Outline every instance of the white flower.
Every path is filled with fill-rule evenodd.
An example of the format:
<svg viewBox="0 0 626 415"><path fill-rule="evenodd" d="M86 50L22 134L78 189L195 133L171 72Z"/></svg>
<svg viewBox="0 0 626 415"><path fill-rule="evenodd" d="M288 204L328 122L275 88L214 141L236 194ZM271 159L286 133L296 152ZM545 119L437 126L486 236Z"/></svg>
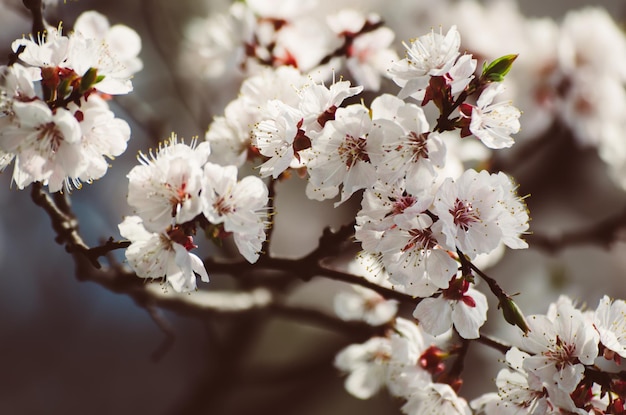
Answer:
<svg viewBox="0 0 626 415"><path fill-rule="evenodd" d="M14 53L23 45L24 49L19 56L20 60L30 65L38 67L58 67L56 66L66 67L63 65L67 62L69 50L69 37L62 35L61 31L49 26L44 34L42 34L38 40L22 38L14 41L11 46Z"/></svg>
<svg viewBox="0 0 626 415"><path fill-rule="evenodd" d="M335 14L327 16L327 22L329 26L338 36L343 37L347 47L346 56L346 66L353 76L357 84L362 85L366 90L379 91L381 82L381 75L385 74L390 64L398 59L397 54L390 48L395 36L394 32L387 27L381 27L371 30L371 26L380 25L380 16L373 14L366 16L361 12L353 9L344 9Z"/></svg>
<svg viewBox="0 0 626 415"><path fill-rule="evenodd" d="M479 329L487 321L487 300L485 295L471 287L466 280L460 278L453 281L448 288L444 289L441 296L434 298L424 298L416 307L413 314L425 331L433 336L437 336L446 332L451 329L453 325L461 337L468 339L474 339L480 336Z"/></svg>
<svg viewBox="0 0 626 415"><path fill-rule="evenodd" d="M242 84L240 90L240 99L243 99L248 111L259 113L257 121L261 120L260 115L263 111L267 103L272 100L279 100L292 107L297 108L300 101L299 91L311 82L309 78L301 74L299 70L291 66L281 66L277 68L264 68L262 72L255 76L247 78Z"/></svg>
<svg viewBox="0 0 626 415"><path fill-rule="evenodd" d="M363 87L359 86L350 87L350 81L342 81L338 82L333 82L330 87L317 83L306 86L301 90L299 108L303 115L304 119L303 128L310 132L314 131L316 132L321 131L327 121L335 119L335 112L345 99L356 95L363 91Z"/></svg>
<svg viewBox="0 0 626 415"><path fill-rule="evenodd" d="M109 110L108 104L98 94L92 94L88 100L81 99L80 106L72 104L68 107L73 113L75 118L80 119L82 153L87 162L83 171L78 175L77 179L88 182L103 177L109 166L107 158L112 159L125 151L130 137L130 126L123 120L115 117L113 112Z"/></svg>
<svg viewBox="0 0 626 415"><path fill-rule="evenodd" d="M391 356L391 343L388 338L378 337L374 337L362 344L353 344L348 346L339 352L336 357L334 363L335 367L349 374L345 382L345 387L348 392L359 399L368 399L375 395L385 384L387 375L388 362Z"/></svg>
<svg viewBox="0 0 626 415"><path fill-rule="evenodd" d="M74 31L80 33L86 38L102 41L124 68L120 72L125 75L130 76L142 69L143 65L142 61L138 57L141 50L141 39L136 31L122 24L118 24L111 26L107 18L103 15L95 11L86 11L79 15L74 24Z"/></svg>
<svg viewBox="0 0 626 415"><path fill-rule="evenodd" d="M593 317L594 325L600 336L600 341L606 348L622 357L626 357L626 302L623 300L611 300L606 294L600 301ZM605 351L605 356L608 354Z"/></svg>
<svg viewBox="0 0 626 415"><path fill-rule="evenodd" d="M391 343L391 356L388 363L387 380L387 387L392 395L405 398L410 396L418 389L428 384L433 380L426 363L430 360L425 355L432 350L440 350L436 347L434 338L423 331L421 327L413 321L398 317L395 321L394 329L389 336Z"/></svg>
<svg viewBox="0 0 626 415"><path fill-rule="evenodd" d="M92 68L97 69L97 75L105 77L101 80L93 85L100 92L112 95L126 94L132 91L131 74L127 71L125 66L120 62L104 41L85 37L79 32L75 32L70 38L70 44L68 48L68 57L63 66L71 69L77 74L82 77L85 73Z"/></svg>
<svg viewBox="0 0 626 415"><path fill-rule="evenodd" d="M25 67L16 62L10 66L0 66L1 76L2 81L0 84L0 111L9 114L12 112L12 102L15 100L28 101L37 96L35 89L35 82L41 80L41 72L38 68Z"/></svg>
<svg viewBox="0 0 626 415"><path fill-rule="evenodd" d="M227 13L212 13L207 17L192 17L184 28L184 41L179 63L180 69L203 78L212 78L225 77L231 74L238 74L235 49L246 40L245 15L251 14L243 3L233 3Z"/></svg>
<svg viewBox="0 0 626 415"><path fill-rule="evenodd" d="M424 212L424 208L419 205L414 205L395 217L394 222L395 226L385 231L378 246L378 250L382 253L382 259L393 283L401 285L403 291L413 296L426 297L431 295L439 289L448 287L450 279L456 274L458 266L457 262L451 258L446 250L439 247L436 237L431 229L432 219Z"/></svg>
<svg viewBox="0 0 626 415"><path fill-rule="evenodd" d="M348 321L363 321L373 326L378 326L389 322L396 314L398 310L398 302L395 300L385 300L381 295L374 291L356 285L352 285L353 292L347 291L339 292L334 299L334 309L339 318Z"/></svg>
<svg viewBox="0 0 626 415"><path fill-rule="evenodd" d="M252 105L242 98L238 98L230 102L224 110L224 116L216 117L210 125L205 136L206 141L210 143L211 153L209 157L209 161L223 166L230 165L242 166L246 161L250 154L251 142L251 129L260 119L258 112L258 107L253 109Z"/></svg>
<svg viewBox="0 0 626 415"><path fill-rule="evenodd" d="M460 39L456 26L452 26L445 36L441 33L435 33L433 29L430 33L412 41L410 45L403 44L407 50L407 57L394 64L389 71L394 82L402 87L398 97L405 98L420 92L423 98L423 92L428 85L431 76L443 76L451 69L459 55Z"/></svg>
<svg viewBox="0 0 626 415"><path fill-rule="evenodd" d="M172 134L170 140L161 145L155 155L151 153L151 158L141 153L139 157L140 165L134 167L127 176L129 180L128 202L142 219L146 228L152 232L163 232L170 226L174 224L181 224L191 220L201 212L202 206L200 196L202 172L202 165L206 162L209 152L208 144L204 143L196 148L194 141L191 146L178 141L177 135Z"/></svg>
<svg viewBox="0 0 626 415"><path fill-rule="evenodd" d="M520 110L513 106L510 101L505 101L493 103L494 98L503 92L505 86L500 83L491 83L481 94L477 101L477 105L471 108L471 119L469 128L472 134L478 138L489 148L498 149L510 147L515 143L511 135L520 131L520 127L519 118L521 114Z"/></svg>
<svg viewBox="0 0 626 415"><path fill-rule="evenodd" d="M375 166L370 162L368 140L368 136L373 127L367 108L359 104L355 104L344 108L336 109L335 120L327 122L321 135L313 141L313 155L307 166L310 176L306 191L307 196L312 199L321 200L332 198L337 194L342 184L342 190L340 203L344 202L356 191L372 185L375 181Z"/></svg>
<svg viewBox="0 0 626 415"><path fill-rule="evenodd" d="M393 31L387 27L379 27L378 29L368 32L360 34L354 38L351 44L346 62L346 66L354 78L356 83L363 86L364 90L377 91L381 88L381 76L387 76L387 70L393 62L399 60L396 52L391 48L395 35Z"/></svg>
<svg viewBox="0 0 626 415"><path fill-rule="evenodd" d="M335 366L342 371L349 373L345 383L346 390L357 398L364 399L370 398L384 386L388 387L390 392L395 396L407 397L412 396L414 392L431 382L431 375L419 360L433 343L433 339L424 333L414 322L401 318L396 318L393 331L389 331L385 337L374 337L362 344L353 344L340 351L335 360Z"/></svg>
<svg viewBox="0 0 626 415"><path fill-rule="evenodd" d="M256 15L267 18L273 18L287 21L311 12L317 5L317 0L279 0L273 3L268 3L263 0L249 0L245 3Z"/></svg>
<svg viewBox="0 0 626 415"><path fill-rule="evenodd" d="M234 165L225 167L210 163L206 163L203 174L202 209L204 216L213 224L223 224L225 231L234 233L235 241L240 252L249 262L254 263L258 259L262 245L265 240L265 234L268 197L268 189L260 178L252 176L244 177L241 181L237 181L237 169Z"/></svg>
<svg viewBox="0 0 626 415"><path fill-rule="evenodd" d="M323 21L314 16L302 16L281 27L276 34L276 43L272 50L273 64L292 65L296 67L305 74L311 72L314 77L321 60L341 46L341 42ZM274 4L272 7L275 10Z"/></svg>
<svg viewBox="0 0 626 415"><path fill-rule="evenodd" d="M361 203L362 207L357 216L357 224L362 224L366 222L381 222L381 230L385 230L394 226L393 220L393 216L402 213L407 209L419 202L422 211L428 208L428 204L432 201L432 196L426 202L420 196L429 197L416 191L417 196L406 190L406 184L404 179L400 179L395 182L391 182L387 183L379 180L375 182L373 186L364 191Z"/></svg>
<svg viewBox="0 0 626 415"><path fill-rule="evenodd" d="M360 276L371 282L386 288L392 288L392 286L388 280L388 275L383 268L379 258L376 255L365 252L361 252L347 264L347 271L351 274Z"/></svg>
<svg viewBox="0 0 626 415"><path fill-rule="evenodd" d="M415 193L428 185L436 174L435 167L443 168L446 152L446 147L438 134L429 132L430 128L423 110L418 105L406 103L393 95L384 94L374 99L371 106L373 122L383 128L374 130L382 134L373 134L371 139L380 141L381 152L372 154L380 174L388 176L388 180L392 182L404 176L406 180L407 191Z"/></svg>
<svg viewBox="0 0 626 415"><path fill-rule="evenodd" d="M466 88L474 77L477 64L477 60L473 59L472 55L466 54L460 56L453 66L445 76L446 83L450 88L451 94L454 96Z"/></svg>
<svg viewBox="0 0 626 415"><path fill-rule="evenodd" d="M622 64L626 58L626 39L619 23L615 21L605 8L597 7L586 7L576 10L572 10L565 14L561 27L560 37L558 41L558 56L559 64L567 74L571 74L582 67L588 67L596 75L607 75L617 80L626 81L626 71ZM580 30L584 28L590 30Z"/></svg>
<svg viewBox="0 0 626 415"><path fill-rule="evenodd" d="M433 219L428 213L433 198L427 186L415 195L405 190L404 180L399 180L391 185L379 181L363 193L362 208L357 215L356 222L355 238L360 241L365 252L378 258L379 263L385 266L389 281L394 287L414 296L425 297L431 295L441 288L447 288L450 280L457 273L458 263L450 257L448 251L440 246L438 240L443 238L432 230Z"/></svg>
<svg viewBox="0 0 626 415"><path fill-rule="evenodd" d="M91 69L97 70L97 75L104 77L93 85L96 89L107 94L124 94L132 91L132 84L130 80L132 73L119 59L115 52L106 41L100 38L91 38L79 31L74 32L68 36L62 36L61 31L53 28L48 28L45 35L42 35L40 43L30 39L20 39L13 42L12 48L15 53L22 45L25 49L20 55L20 59L27 64L41 68L45 71L50 71L57 67L73 71L77 76L82 77ZM117 41L117 46L123 49L129 44L135 44L139 41L134 37L127 39L127 43ZM86 29L86 22L84 28L87 34L94 31ZM128 31L124 31L124 36L128 35Z"/></svg>
<svg viewBox="0 0 626 415"><path fill-rule="evenodd" d="M598 347L599 337L598 333L579 310L575 309L570 300L563 296L550 308L548 315L531 315L527 319L530 330L522 339L522 348L533 355L524 360L524 369L539 377L548 389L552 398L553 390L561 390L568 394L574 390L583 377L585 365L592 365L598 354Z"/></svg>
<svg viewBox="0 0 626 415"><path fill-rule="evenodd" d="M490 174L484 170L479 173L474 170L466 170L457 181L446 179L435 196L432 212L440 219L433 225L445 235L445 240L438 241L451 250L459 249L472 258L479 254L492 252L502 242L514 249L526 247L525 243L519 239L519 234L528 228L528 215L522 201L515 193L513 185L504 173Z"/></svg>
<svg viewBox="0 0 626 415"><path fill-rule="evenodd" d="M277 100L272 100L267 105L267 110L272 118L261 122L256 125L253 131L255 139L254 144L262 155L270 158L260 166L260 173L261 177L271 176L275 179L288 168L297 154L293 146L298 145L297 137L308 142L306 148L310 147L310 140L300 128L302 126L303 116L297 109L288 106Z"/></svg>
<svg viewBox="0 0 626 415"><path fill-rule="evenodd" d="M202 262L197 256L188 252L193 246L191 238L183 235L179 229L172 229L168 232L156 233L151 233L144 228L141 218L134 215L126 218L119 226L120 234L131 241L131 245L127 249L125 255L130 265L140 278L155 279L165 277L167 282L178 292L192 291L196 289L196 278L194 273L200 275L203 282L209 282L209 278Z"/></svg>
<svg viewBox="0 0 626 415"><path fill-rule="evenodd" d="M424 414L437 415L471 415L471 411L465 399L458 396L448 384L436 383L431 382L420 389L416 390L414 394L409 397L407 402L402 408L403 413L410 415L420 415Z"/></svg>
<svg viewBox="0 0 626 415"><path fill-rule="evenodd" d="M84 170L87 164L82 152L81 141L81 129L78 121L70 111L60 108L53 113L43 101L36 100L31 102L14 101L12 106L15 116L10 124L0 131L0 149L17 157L14 175L14 180L20 189L35 181L46 184L52 193L62 189L68 177L78 177Z"/></svg>
<svg viewBox="0 0 626 415"><path fill-rule="evenodd" d="M35 96L33 81L40 79L40 71L34 74L33 69L16 64L4 72L4 85L0 90L7 99L3 101L0 97L0 108L7 115L1 120L4 126L0 134L0 147L5 153L17 156L13 179L20 189L34 181L46 183L51 191L57 191L64 187L69 190L73 187L79 188L82 180L88 182L103 177L109 166L105 157L112 158L123 153L130 135L130 128L125 121L115 118L105 101L97 95L90 96L89 99L81 98L78 103L72 102L65 108L57 108L53 110Z"/></svg>
<svg viewBox="0 0 626 415"><path fill-rule="evenodd" d="M522 362L531 355L521 351L513 346L506 354L506 362L510 369L503 369L497 374L496 384L498 388L500 400L496 401L498 406L502 408L506 414L519 414L540 415L550 413L556 413L553 403L550 400L541 380L535 375L524 370Z"/></svg>

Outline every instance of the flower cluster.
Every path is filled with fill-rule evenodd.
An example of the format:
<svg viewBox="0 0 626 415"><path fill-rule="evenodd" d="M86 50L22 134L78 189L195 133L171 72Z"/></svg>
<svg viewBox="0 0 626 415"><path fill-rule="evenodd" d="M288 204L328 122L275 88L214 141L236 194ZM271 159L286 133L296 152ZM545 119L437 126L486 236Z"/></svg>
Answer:
<svg viewBox="0 0 626 415"><path fill-rule="evenodd" d="M135 210L136 216L127 217L119 226L120 234L132 242L125 254L133 270L142 278L158 279L163 277L177 291L193 291L196 287L196 273L205 282L210 281L201 259L189 251L197 247L192 240L198 226L218 241L232 233L237 247L242 255L251 263L256 262L266 237L268 190L261 179L251 176L238 180L236 166L222 166L208 162L210 147L208 142L185 144L173 133L171 138L160 146L158 150L149 157L140 153L139 158L141 164L133 168L128 175L129 183L128 202Z"/></svg>
<svg viewBox="0 0 626 415"><path fill-rule="evenodd" d="M496 380L499 392L484 395L472 402L472 407L483 414L555 414L560 413L583 414L624 414L626 397L624 386L626 381L622 372L616 372L622 357L626 357L626 331L625 322L626 302L622 300L611 300L606 296L602 298L595 311L580 311L567 296L562 296L551 305L546 315L533 315L528 317L530 332L519 340L518 347L512 347L506 354L507 368L500 371ZM599 369L611 361L617 364L613 368Z"/></svg>
<svg viewBox="0 0 626 415"><path fill-rule="evenodd" d="M528 230L528 214L512 180L503 173L492 174L471 169L456 173L454 151L448 152L446 142L453 131L457 131L457 139L470 140L472 135L489 148L496 149L513 145L511 135L519 129L519 111L508 102L492 102L503 89L499 82L508 71L516 56L505 56L485 66L478 78L472 73L477 63L471 56L459 54L459 34L453 26L446 36L432 32L406 46L410 57L398 62L389 69L395 82L405 85L399 95L422 100L419 104L388 94L379 95L368 105L348 102L363 89L341 80L328 86L316 82L293 67L268 68L243 82L238 97L227 106L224 115L215 119L205 137L214 151L210 157L211 161L243 164L250 159L263 177L284 178L290 170L297 170L301 176L307 176L306 194L310 199L323 200L341 196L336 205L346 202L356 191L363 190L362 208L356 218L356 237L365 252L378 258L395 289L417 297L438 296L417 306L415 314L432 334L441 334L454 326L465 338L475 338L486 319L486 298L473 287L473 280L460 270L460 254L471 260L495 252L502 244L515 249L528 247L520 236ZM436 124L431 127L423 107L432 102L441 112ZM437 320L435 310L446 317ZM475 104L468 98L477 96Z"/></svg>
<svg viewBox="0 0 626 415"><path fill-rule="evenodd" d="M603 8L594 6L568 11L560 23L551 19L524 16L519 10L517 2L505 1L489 6L470 0L464 0L445 6L445 13L438 13L436 21L446 24L457 24L462 35L464 49L489 59L498 57L504 50L517 52L520 56L514 71L507 80L510 86L509 95L524 112L525 127L518 139L544 138L549 141L552 137L550 128L557 124L568 128L577 145L597 148L599 155L608 166L608 170L618 185L626 188L626 148L621 132L626 128L623 114L626 110L626 74L623 69L623 63L626 58L626 40L620 23ZM506 45L494 40L507 38Z"/></svg>
<svg viewBox="0 0 626 415"><path fill-rule="evenodd" d="M53 192L80 186L82 182L90 182L103 176L109 167L106 158L112 158L122 153L130 136L130 128L126 122L115 117L106 101L110 95L125 94L132 90L131 76L142 67L137 56L142 46L138 35L130 28L118 25L110 27L105 17L95 12L87 12L78 18L73 32L66 36L58 29L51 27L36 39L18 39L12 45L14 56L20 60L0 68L2 79L0 86L0 156L0 168L4 169L14 160L13 182L21 189L34 182L41 182Z"/></svg>
<svg viewBox="0 0 626 415"><path fill-rule="evenodd" d="M214 15L207 19L197 18L187 27L187 47L181 60L188 71L188 61L193 60L193 66L201 72L200 76L213 78L226 75L238 65L249 75L256 74L265 67L293 66L303 72L319 77L345 66L357 82L368 90L378 91L388 65L398 57L392 47L394 33L390 28L385 27L377 14L366 14L351 8L342 9L331 15L317 14L315 9L325 9L315 0L284 0L271 4L261 1L235 2L225 14Z"/></svg>
<svg viewBox="0 0 626 415"><path fill-rule="evenodd" d="M230 239L243 259L228 264L218 264L234 274L247 266L246 262L262 268L255 274L251 287L265 293L262 304L275 301L274 311L283 311L283 285L291 276L307 279L327 271L330 278L362 284L340 292L333 299L336 318L298 309L301 313L365 332L372 336L344 348L335 357L335 366L346 375L345 390L359 399L368 399L384 388L402 400L404 414L626 414L626 375L618 368L626 354L626 301L603 298L594 311L579 308L565 295L552 304L546 314L525 316L498 283L479 268L494 261L506 250L528 248L529 214L515 182L498 168L498 159L483 163L492 151L513 147L522 112L508 99L536 100L534 107L572 128L572 135L582 144L599 147L601 156L618 171L626 165L626 146L617 138L624 124L626 71L619 64L626 59L626 40L607 15L595 9L567 15L561 27L511 19L510 5L497 6L505 19L525 35L529 27L559 42L535 62L521 61L526 73L541 73L528 88L532 97L504 82L518 54L504 55L474 46L471 34L463 45L460 35L467 29L453 24L446 32L442 26L404 44L405 56L401 58L390 47L395 35L377 14L368 14L338 5L330 16L317 12L323 0L234 1L225 15L214 16L209 24L201 19L188 26L189 46L205 57L197 66L209 77L221 76L237 64L245 76L237 95L209 125L204 141L187 144L173 133L157 149L138 154L138 163L128 174L127 204L134 210L117 227L125 240L90 249L77 237L67 243L68 250L97 262L98 255L126 246L126 261L139 279L162 280L177 293L197 290L197 278L210 281L203 259L195 252L198 233L220 246ZM133 30L121 25L113 25L95 11L80 15L72 32L64 36L60 25L33 38L14 41L9 65L0 67L0 170L14 162L13 181L21 189L36 181L53 193L101 178L109 170L108 160L123 153L130 136L129 124L115 117L107 102L112 96L132 92L131 76L143 67L138 55L142 42ZM305 197L347 207L358 198L353 222L339 232L323 233L319 248L297 261L268 255L259 260L267 247L275 186L279 181L302 178ZM457 394L469 345L475 340L503 351L505 366L494 379L498 390L468 402ZM484 336L481 330L487 320L488 300L480 278L498 301L505 320L522 331L510 347ZM334 268L331 259L347 259L330 251L351 240L359 243L346 272ZM485 8L469 0L455 2L448 19L461 13L484 18ZM64 217L55 228L71 227L70 240L79 231L50 197L51 216ZM271 296L267 275L280 274L280 295ZM590 37L576 29L584 19L595 31ZM615 53L586 46L611 44ZM397 91L377 94L385 82ZM533 133L548 126L539 122ZM327 238L338 246L323 246Z"/></svg>
<svg viewBox="0 0 626 415"><path fill-rule="evenodd" d="M345 382L346 390L356 397L362 399L368 399L385 386L392 395L407 400L401 411L406 414L470 414L469 404L455 393L461 382L446 366L446 361L458 354L457 350L445 351L442 339L436 339L425 333L420 326L411 321L401 318L396 318L385 336L371 338L364 343L350 345L338 353L335 360L335 366L348 375Z"/></svg>

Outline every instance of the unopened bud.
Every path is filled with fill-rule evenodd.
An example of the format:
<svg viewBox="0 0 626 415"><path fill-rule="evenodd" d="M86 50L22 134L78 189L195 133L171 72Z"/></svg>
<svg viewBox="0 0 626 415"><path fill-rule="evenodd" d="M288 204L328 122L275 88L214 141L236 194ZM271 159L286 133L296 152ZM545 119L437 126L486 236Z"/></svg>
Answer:
<svg viewBox="0 0 626 415"><path fill-rule="evenodd" d="M523 314L517 305L511 298L507 296L500 297L499 308L502 308L504 318L509 324L517 326L522 330L526 335L530 330L526 321Z"/></svg>

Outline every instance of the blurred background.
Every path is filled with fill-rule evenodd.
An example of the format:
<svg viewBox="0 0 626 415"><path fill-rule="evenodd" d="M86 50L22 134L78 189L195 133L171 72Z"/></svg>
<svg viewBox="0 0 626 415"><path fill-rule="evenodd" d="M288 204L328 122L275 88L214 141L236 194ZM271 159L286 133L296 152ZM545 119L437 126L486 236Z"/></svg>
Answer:
<svg viewBox="0 0 626 415"><path fill-rule="evenodd" d="M331 364L337 351L351 342L346 335L286 318L222 316L201 320L164 312L176 335L174 346L156 363L150 357L165 337L146 312L126 296L114 294L95 284L76 279L72 260L56 242L47 215L30 201L30 193L12 188L9 170L0 176L0 272L3 284L0 293L0 414L232 414L265 413L310 415L399 413L399 404L383 392L369 401L359 401L343 391L343 379ZM48 5L45 15L49 23L69 28L82 11L96 10L106 15L112 24L125 24L138 31L143 41L142 59L145 68L134 77L134 94L114 100L111 108L131 125L132 135L127 152L115 160L104 178L70 195L87 243L94 246L110 236L120 239L116 225L132 210L126 205L126 174L136 163L136 153L154 147L174 130L182 137L203 136L209 123L237 93L239 78L198 80L179 65L186 24L194 17L206 17L213 11L225 11L228 1L129 1L80 0ZM520 185L520 194L530 194L531 230L546 235L556 235L593 224L626 208L625 192L612 181L595 149L576 145L568 130L552 133L554 143L512 158L505 165ZM538 249L508 252L501 261L487 271L510 293L521 292L516 300L526 314L541 313L563 292L594 308L603 294L626 298L626 244L618 242L609 246L582 246L551 253ZM359 202L334 210L331 203L308 201L303 193L303 183L295 179L279 184L273 255L298 257L314 249L324 227L348 223ZM547 17L560 21L568 11L590 5L605 7L616 22L625 22L626 6L622 0L561 0L557 1L525 0L518 5L523 16ZM467 362L465 384L461 394L469 399L495 388L492 381L498 370L497 353L475 345ZM10 43L30 30L30 17L19 0L0 0L0 50L5 57L10 53ZM345 287L338 283L317 279L294 289L293 302L332 312L332 293ZM493 303L485 331L504 338L515 329L505 326ZM448 22L419 20L414 36ZM213 275L209 290L229 285L219 275ZM373 10L385 17L386 10ZM397 38L398 52L403 39ZM497 40L506 46L507 38Z"/></svg>

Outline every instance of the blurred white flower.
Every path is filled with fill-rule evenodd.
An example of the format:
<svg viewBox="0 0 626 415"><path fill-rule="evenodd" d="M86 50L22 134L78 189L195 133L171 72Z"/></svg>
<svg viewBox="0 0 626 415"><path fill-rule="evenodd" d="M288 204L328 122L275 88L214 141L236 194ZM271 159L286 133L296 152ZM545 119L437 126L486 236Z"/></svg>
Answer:
<svg viewBox="0 0 626 415"><path fill-rule="evenodd" d="M375 291L356 285L352 285L352 291L343 291L338 293L334 299L334 308L335 312L342 320L351 321L363 321L373 326L385 324L395 317L398 310L398 302L395 300L387 300Z"/></svg>
<svg viewBox="0 0 626 415"><path fill-rule="evenodd" d="M361 344L353 344L346 347L337 354L334 364L336 368L349 374L345 381L345 388L350 394L360 399L368 399L375 395L385 384L387 377L388 360L391 358L391 343L388 338L380 337L374 337Z"/></svg>

